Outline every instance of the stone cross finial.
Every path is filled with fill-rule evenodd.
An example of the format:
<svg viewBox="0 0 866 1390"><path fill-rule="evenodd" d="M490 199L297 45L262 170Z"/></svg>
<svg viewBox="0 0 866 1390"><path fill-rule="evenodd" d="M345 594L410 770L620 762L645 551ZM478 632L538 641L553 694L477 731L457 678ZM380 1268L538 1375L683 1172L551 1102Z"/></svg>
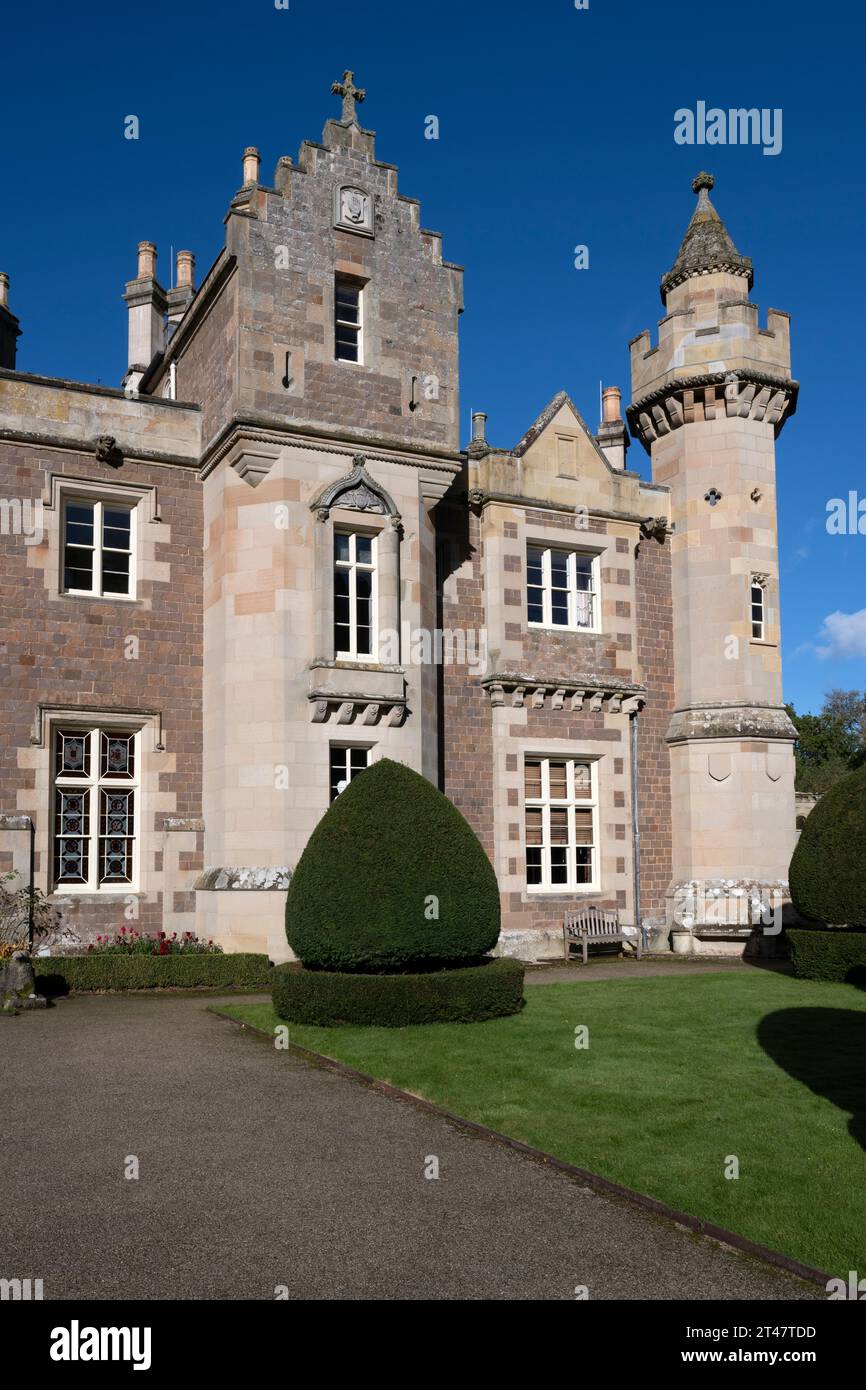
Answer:
<svg viewBox="0 0 866 1390"><path fill-rule="evenodd" d="M355 107L355 101L364 102L366 95L366 90L355 87L353 71L347 69L343 75L342 82L333 82L331 91L342 97L342 121L348 123L357 123Z"/></svg>

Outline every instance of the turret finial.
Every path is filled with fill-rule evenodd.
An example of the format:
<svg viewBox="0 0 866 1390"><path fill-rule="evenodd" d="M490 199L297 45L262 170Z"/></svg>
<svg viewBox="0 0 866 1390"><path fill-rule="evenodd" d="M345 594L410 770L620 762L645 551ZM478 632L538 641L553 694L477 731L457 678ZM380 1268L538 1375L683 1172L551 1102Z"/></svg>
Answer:
<svg viewBox="0 0 866 1390"><path fill-rule="evenodd" d="M714 186L715 180L713 176L705 171L700 171L692 183L692 189L695 194L699 194L703 190L710 191Z"/></svg>

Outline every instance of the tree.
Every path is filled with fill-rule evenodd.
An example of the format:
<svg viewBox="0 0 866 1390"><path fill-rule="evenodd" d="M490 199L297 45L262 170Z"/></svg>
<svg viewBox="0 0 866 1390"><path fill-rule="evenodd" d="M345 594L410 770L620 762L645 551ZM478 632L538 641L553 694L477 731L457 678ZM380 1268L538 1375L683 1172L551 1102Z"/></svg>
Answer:
<svg viewBox="0 0 866 1390"><path fill-rule="evenodd" d="M366 973L420 971L458 965L472 965L495 946L500 928L499 891L493 867L476 836L456 807L426 779L400 763L383 758L351 781L316 827L293 874L286 902L286 933L292 949L307 969Z"/></svg>
<svg viewBox="0 0 866 1390"><path fill-rule="evenodd" d="M796 787L798 791L822 796L844 776L866 763L866 695L859 692L834 689L827 693L820 714L797 714L792 704L786 707L799 736L795 748L796 767Z"/></svg>
<svg viewBox="0 0 866 1390"><path fill-rule="evenodd" d="M866 928L866 861L863 850L866 839L866 765L846 775L824 795L807 820L792 858L789 875L792 901L803 917L832 925Z"/></svg>

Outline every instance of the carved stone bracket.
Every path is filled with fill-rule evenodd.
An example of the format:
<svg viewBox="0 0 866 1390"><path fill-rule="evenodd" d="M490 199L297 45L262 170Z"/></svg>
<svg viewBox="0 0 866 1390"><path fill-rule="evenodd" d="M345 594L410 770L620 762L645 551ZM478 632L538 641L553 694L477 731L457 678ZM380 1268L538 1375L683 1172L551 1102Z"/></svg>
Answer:
<svg viewBox="0 0 866 1390"><path fill-rule="evenodd" d="M646 688L641 685L632 685L609 678L599 677L580 677L579 681L547 680L506 673L495 673L480 682L487 692L492 708L504 707L508 702L515 709L523 708L561 710L567 708L576 712L587 707L590 711L629 714L637 712L645 704Z"/></svg>
<svg viewBox="0 0 866 1390"><path fill-rule="evenodd" d="M340 725L357 724L370 727L384 721L391 727L399 727L403 723L407 713L406 701L372 700L366 697L344 698L327 694L315 693L309 697L310 721L316 723L333 722Z"/></svg>
<svg viewBox="0 0 866 1390"><path fill-rule="evenodd" d="M674 377L628 408L629 429L648 449L656 439L699 418L702 410L704 420L712 420L723 412L729 417L736 416L764 421L773 425L777 434L786 416L796 409L799 386L797 381L756 371L749 374L711 372L691 377Z"/></svg>

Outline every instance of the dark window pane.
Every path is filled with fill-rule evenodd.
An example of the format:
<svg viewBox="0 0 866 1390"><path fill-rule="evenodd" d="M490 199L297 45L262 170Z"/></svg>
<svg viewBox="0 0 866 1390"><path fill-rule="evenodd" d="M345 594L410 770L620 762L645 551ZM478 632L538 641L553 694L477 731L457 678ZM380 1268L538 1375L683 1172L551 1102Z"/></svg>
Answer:
<svg viewBox="0 0 866 1390"><path fill-rule="evenodd" d="M358 287L338 281L335 287L335 296L336 318L352 324L358 324L360 320L360 291Z"/></svg>
<svg viewBox="0 0 866 1390"><path fill-rule="evenodd" d="M359 599L369 599L372 594L372 571L358 571L356 578L356 593Z"/></svg>
<svg viewBox="0 0 866 1390"><path fill-rule="evenodd" d="M348 562L350 558L350 538L348 534L337 532L334 537L335 555L335 560L344 562Z"/></svg>
<svg viewBox="0 0 866 1390"><path fill-rule="evenodd" d="M103 515L103 544L110 548L129 549L130 541L130 512L124 508L119 510L105 508Z"/></svg>
<svg viewBox="0 0 866 1390"><path fill-rule="evenodd" d="M81 543L93 543L94 517L94 508L92 504L76 503L68 503L65 512L67 527L74 525L89 533Z"/></svg>
<svg viewBox="0 0 866 1390"><path fill-rule="evenodd" d="M568 881L567 850L565 846L559 847L554 846L551 850L551 884L563 884Z"/></svg>
<svg viewBox="0 0 866 1390"><path fill-rule="evenodd" d="M540 589L530 589L528 595L528 620L531 622L543 622L543 612L542 593Z"/></svg>
<svg viewBox="0 0 866 1390"><path fill-rule="evenodd" d="M581 883L586 883L591 882L592 876L592 849L577 847L576 852L576 882Z"/></svg>
<svg viewBox="0 0 866 1390"><path fill-rule="evenodd" d="M531 885L540 884L542 880L541 865L541 858L542 852L540 848L532 848L528 847L526 852L527 870L527 883Z"/></svg>
<svg viewBox="0 0 866 1390"><path fill-rule="evenodd" d="M93 526L80 523L67 522L66 533L66 541L68 545L77 545L92 548L93 542Z"/></svg>
<svg viewBox="0 0 866 1390"><path fill-rule="evenodd" d="M64 587L89 591L93 589L93 552L72 546L67 546L64 558Z"/></svg>
<svg viewBox="0 0 866 1390"><path fill-rule="evenodd" d="M372 655L372 648L371 629L368 627L363 627L359 625L357 631L357 651L359 655Z"/></svg>
<svg viewBox="0 0 866 1390"><path fill-rule="evenodd" d="M554 591L552 597L552 604L551 611L552 623L556 625L568 625L568 610L567 595L563 594L558 591Z"/></svg>
<svg viewBox="0 0 866 1390"><path fill-rule="evenodd" d="M335 649L338 651L348 651L350 644L350 630L348 624L335 623L334 630L334 635Z"/></svg>
<svg viewBox="0 0 866 1390"><path fill-rule="evenodd" d="M555 587L566 588L568 583L568 557L565 552L557 551L551 551L551 577L552 583Z"/></svg>
<svg viewBox="0 0 866 1390"><path fill-rule="evenodd" d="M104 552L103 559L102 588L104 593L129 594L129 555L111 552Z"/></svg>
<svg viewBox="0 0 866 1390"><path fill-rule="evenodd" d="M368 765L368 749L362 749L354 748L350 750L351 766L352 776L356 775L357 773L366 769Z"/></svg>
<svg viewBox="0 0 866 1390"><path fill-rule="evenodd" d="M372 538L367 536L359 535L356 538L356 558L359 564L368 564L372 563Z"/></svg>

